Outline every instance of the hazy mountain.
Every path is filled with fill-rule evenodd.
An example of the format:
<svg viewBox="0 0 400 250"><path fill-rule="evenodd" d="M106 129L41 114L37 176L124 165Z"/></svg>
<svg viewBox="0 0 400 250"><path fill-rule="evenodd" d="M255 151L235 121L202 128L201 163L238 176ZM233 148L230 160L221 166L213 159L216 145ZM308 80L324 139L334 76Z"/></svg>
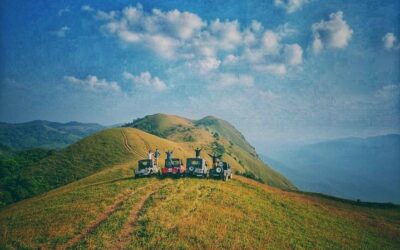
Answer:
<svg viewBox="0 0 400 250"><path fill-rule="evenodd" d="M394 134L379 136L364 138L347 138L294 147L277 152L273 152L263 159L289 178L296 186L305 191L319 192L342 197L367 201L392 202L400 203L400 135Z"/></svg>
<svg viewBox="0 0 400 250"><path fill-rule="evenodd" d="M62 148L75 142L87 136L105 128L99 124L91 123L84 123L74 122L62 123L39 120L34 121L23 123L0 123L0 143L15 149L44 148Z"/></svg>

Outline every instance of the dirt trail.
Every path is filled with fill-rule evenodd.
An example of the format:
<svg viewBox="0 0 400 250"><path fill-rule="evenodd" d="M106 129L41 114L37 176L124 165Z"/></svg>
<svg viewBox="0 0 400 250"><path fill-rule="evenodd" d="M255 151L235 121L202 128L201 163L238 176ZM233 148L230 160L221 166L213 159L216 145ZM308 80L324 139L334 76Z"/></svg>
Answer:
<svg viewBox="0 0 400 250"><path fill-rule="evenodd" d="M132 152L133 151L128 142L128 139L126 134L124 130L121 130L121 132L123 136L123 143L125 148L128 152Z"/></svg>
<svg viewBox="0 0 400 250"><path fill-rule="evenodd" d="M151 196L158 191L167 185L168 184L164 184L164 185L156 187L155 189L149 191L142 196L139 202L135 204L132 208L129 215L128 219L120 233L116 242L112 247L114 249L126 249L131 239L131 235L133 234L134 228L136 224L137 219L141 211L143 210L144 206Z"/></svg>
<svg viewBox="0 0 400 250"><path fill-rule="evenodd" d="M140 136L138 136L142 141L144 143L146 150L147 153L150 149L151 151L151 147L149 143L144 139Z"/></svg>
<svg viewBox="0 0 400 250"><path fill-rule="evenodd" d="M56 248L57 249L66 249L71 248L80 242L88 235L96 229L100 224L111 216L115 211L121 207L126 200L135 194L144 189L150 186L151 186L151 184L132 190L126 191L117 196L117 198L115 202L110 206L93 221L80 233L72 238L65 244Z"/></svg>
<svg viewBox="0 0 400 250"><path fill-rule="evenodd" d="M124 130L121 130L121 132L123 136L123 144L125 149L129 152L135 154L141 158L146 158L146 156L138 152L130 146L127 135ZM144 140L141 138L140 138L140 139Z"/></svg>

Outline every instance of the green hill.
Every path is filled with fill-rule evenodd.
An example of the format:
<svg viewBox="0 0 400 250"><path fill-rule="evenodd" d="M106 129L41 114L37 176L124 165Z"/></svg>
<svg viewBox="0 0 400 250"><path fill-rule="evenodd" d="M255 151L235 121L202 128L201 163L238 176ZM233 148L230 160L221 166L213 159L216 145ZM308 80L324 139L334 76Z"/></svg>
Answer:
<svg viewBox="0 0 400 250"><path fill-rule="evenodd" d="M31 164L20 164L17 170L5 174L1 180L3 185L0 185L0 195L5 201L5 197L11 201L16 201L30 197L90 175L108 166L130 160L133 156L127 152L124 143L127 139L125 134L122 129L108 129L86 138L62 150L53 152L52 154ZM8 161L2 161L3 169L16 169ZM144 156L143 151L141 155Z"/></svg>
<svg viewBox="0 0 400 250"><path fill-rule="evenodd" d="M249 144L241 133L234 127L226 121L210 116L204 118L197 121L193 121L188 119L173 115L159 114L154 114L138 119L126 125L128 127L134 127L155 135L180 143L186 143L194 147L201 146L208 152L216 151L221 153L224 152L224 159L232 164L235 170L239 172L249 174L269 185L285 189L296 189L291 182L260 160L254 148Z"/></svg>
<svg viewBox="0 0 400 250"><path fill-rule="evenodd" d="M205 148L202 155L211 163L211 159L205 152L211 153L214 145L228 145L227 141L223 137L215 139L210 132L194 127L190 130L192 135L203 139L199 141L185 141L178 137L185 133L173 129L174 133L168 132L175 141L164 139L133 128L117 128L104 130L91 136L85 138L78 142L59 151L54 151L48 156L28 164L19 163L18 168L4 162L2 169L9 169L0 180L0 196L4 205L40 194L90 175L112 165L133 160L138 160L146 156L148 150L158 148L163 152L169 149L175 149L176 155L184 158L193 155L193 149L201 144ZM271 185L285 189L294 189L293 185L278 173L270 169L259 160L235 145L230 144L226 148L225 160L229 162L235 170L244 173L250 172L255 174L256 178L260 178ZM188 120L182 118L165 116L155 122L161 131L171 131L171 126L187 126L193 124Z"/></svg>
<svg viewBox="0 0 400 250"><path fill-rule="evenodd" d="M104 129L104 127L98 124L90 123L79 123L77 122L61 123L37 120L29 122L12 124L13 123L0 123L0 143L15 149L44 148L63 148L89 135Z"/></svg>

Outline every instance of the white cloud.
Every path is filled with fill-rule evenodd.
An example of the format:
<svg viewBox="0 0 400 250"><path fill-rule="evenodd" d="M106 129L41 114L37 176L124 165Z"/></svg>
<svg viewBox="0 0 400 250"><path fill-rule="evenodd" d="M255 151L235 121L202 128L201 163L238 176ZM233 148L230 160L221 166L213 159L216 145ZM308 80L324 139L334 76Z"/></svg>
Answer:
<svg viewBox="0 0 400 250"><path fill-rule="evenodd" d="M167 86L164 81L160 80L157 76L152 76L149 72L145 71L147 72L142 72L138 75L136 76L128 72L124 72L123 75L126 80L130 81L134 84L140 86L150 87L156 91L163 91L167 89Z"/></svg>
<svg viewBox="0 0 400 250"><path fill-rule="evenodd" d="M175 50L178 45L181 46L205 25L201 18L192 13L175 10L164 12L154 8L151 13L145 12L140 4L135 7L127 7L123 9L121 13L114 11L109 12L97 11L96 18L107 22L102 27L107 32L115 35L127 43L135 43L140 44L152 50L156 53L166 58L175 58L177 55Z"/></svg>
<svg viewBox="0 0 400 250"><path fill-rule="evenodd" d="M154 19L153 24L160 26L165 25L164 29L170 31L174 34L179 38L185 40L191 38L195 32L201 29L204 25L204 24L201 18L195 14L187 12L181 12L176 9L168 12L163 12L158 9L153 10ZM159 28L161 27L156 27Z"/></svg>
<svg viewBox="0 0 400 250"><path fill-rule="evenodd" d="M105 79L99 79L97 76L89 75L84 79L80 79L73 76L65 76L64 79L68 82L72 84L80 85L92 90L108 90L118 92L121 90L120 87L117 82L113 81L108 81Z"/></svg>
<svg viewBox="0 0 400 250"><path fill-rule="evenodd" d="M82 6L81 7L81 11L87 12L91 12L95 10L89 5L84 5Z"/></svg>
<svg viewBox="0 0 400 250"><path fill-rule="evenodd" d="M314 36L314 38L312 44L312 51L317 54L322 50L324 46L322 40L318 37L320 36Z"/></svg>
<svg viewBox="0 0 400 250"><path fill-rule="evenodd" d="M236 56L232 54L230 54L226 56L223 61L223 64L228 65L234 64L238 62L239 58Z"/></svg>
<svg viewBox="0 0 400 250"><path fill-rule="evenodd" d="M222 73L212 75L211 80L212 82L210 86L213 89L217 88L236 87L250 87L254 86L254 79L251 75L243 74Z"/></svg>
<svg viewBox="0 0 400 250"><path fill-rule="evenodd" d="M270 73L276 75L282 76L286 74L287 73L287 69L285 64L267 64L263 65L255 65L254 68L257 71L261 72Z"/></svg>
<svg viewBox="0 0 400 250"><path fill-rule="evenodd" d="M69 7L65 7L67 8L60 9L58 12L58 15L61 16L66 13L70 12L70 11Z"/></svg>
<svg viewBox="0 0 400 250"><path fill-rule="evenodd" d="M238 20L223 20L217 19L206 22L197 15L193 13L176 10L164 11L157 9L145 11L141 5L125 7L120 11L103 12L99 10L93 11L94 18L102 23L101 30L106 34L113 36L126 43L148 49L164 59L176 61L179 65L189 66L192 72L202 74L219 70L221 65L230 65L242 63L246 63L251 70L255 64L259 68L267 68L261 72L285 75L287 65L299 65L302 60L302 48L298 45L284 43L283 39L296 32L287 23L279 26L274 30L265 30L261 23L254 20L246 27L242 28Z"/></svg>
<svg viewBox="0 0 400 250"><path fill-rule="evenodd" d="M289 37L298 33L299 33L299 31L293 27L288 23L284 23L284 24L278 26L277 31L277 32L281 38L288 37Z"/></svg>
<svg viewBox="0 0 400 250"><path fill-rule="evenodd" d="M96 15L95 15L98 20L112 20L116 17L117 13L116 11L111 11L107 13L108 12L100 11L100 10L96 12ZM122 26L126 23L121 23L121 27L124 27Z"/></svg>
<svg viewBox="0 0 400 250"><path fill-rule="evenodd" d="M50 33L56 36L62 38L60 37L65 37L67 32L71 30L70 29L68 26L64 26L58 30L54 31L53 31Z"/></svg>
<svg viewBox="0 0 400 250"><path fill-rule="evenodd" d="M229 21L221 22L218 18L214 21L210 23L209 31L212 36L212 40L211 42L215 44L218 48L225 50L231 50L236 48L242 41L242 37L239 24L237 20L233 21Z"/></svg>
<svg viewBox="0 0 400 250"><path fill-rule="evenodd" d="M176 49L179 43L179 42L168 36L160 35L153 35L145 38L146 42L145 46L148 47L158 54L166 58L173 58L176 54Z"/></svg>
<svg viewBox="0 0 400 250"><path fill-rule="evenodd" d="M335 48L345 48L348 44L352 37L353 31L346 22L343 18L343 11L338 11L338 12L330 14L329 21L322 20L318 23L314 23L311 28L313 33L313 39L312 48L315 53L320 52L324 47Z"/></svg>
<svg viewBox="0 0 400 250"><path fill-rule="evenodd" d="M280 97L279 95L275 93L270 90L261 90L257 91L257 92L262 99L265 100L269 101L270 100L274 100L279 98Z"/></svg>
<svg viewBox="0 0 400 250"><path fill-rule="evenodd" d="M208 57L200 58L196 60L191 60L186 62L185 65L186 66L198 73L203 74L207 74L218 69L221 64L221 61L216 58L212 56Z"/></svg>
<svg viewBox="0 0 400 250"><path fill-rule="evenodd" d="M292 13L296 11L301 9L303 5L307 3L309 1L307 0L274 0L274 3L276 7L284 8L285 9L287 13Z"/></svg>
<svg viewBox="0 0 400 250"><path fill-rule="evenodd" d="M302 63L302 57L303 51L301 47L297 44L293 44L291 45L286 45L284 51L284 52L286 59L287 62L292 65L297 65Z"/></svg>
<svg viewBox="0 0 400 250"><path fill-rule="evenodd" d="M259 21L253 20L252 19L251 25L251 29L256 32L258 32L263 30L263 26Z"/></svg>
<svg viewBox="0 0 400 250"><path fill-rule="evenodd" d="M397 41L397 39L395 35L392 33L388 33L382 38L383 44L385 49L389 50L394 49L398 49L400 48L400 44L395 42Z"/></svg>
<svg viewBox="0 0 400 250"><path fill-rule="evenodd" d="M264 34L262 39L262 43L264 48L267 53L269 53L273 54L278 52L280 38L278 34L270 30L266 30Z"/></svg>
<svg viewBox="0 0 400 250"><path fill-rule="evenodd" d="M264 51L261 49L257 48L251 49L252 48L247 48L243 51L242 58L247 62L245 63L253 64L257 64L263 61L264 57Z"/></svg>
<svg viewBox="0 0 400 250"><path fill-rule="evenodd" d="M382 99L394 99L399 100L400 98L400 85L391 84L383 86L381 89L380 89L377 91L376 96L381 98Z"/></svg>
<svg viewBox="0 0 400 250"><path fill-rule="evenodd" d="M211 57L208 57L204 59L198 61L198 65L200 69L200 71L205 72L218 69L219 65L220 65L221 61L215 58Z"/></svg>

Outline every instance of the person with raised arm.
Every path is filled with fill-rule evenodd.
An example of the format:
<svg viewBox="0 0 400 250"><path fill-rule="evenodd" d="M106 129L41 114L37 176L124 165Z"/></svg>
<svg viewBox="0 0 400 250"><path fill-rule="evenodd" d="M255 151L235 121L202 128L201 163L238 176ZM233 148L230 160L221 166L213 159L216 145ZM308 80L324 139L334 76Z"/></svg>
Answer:
<svg viewBox="0 0 400 250"><path fill-rule="evenodd" d="M196 158L200 158L200 153L202 149L200 148L196 148L195 150Z"/></svg>
<svg viewBox="0 0 400 250"><path fill-rule="evenodd" d="M174 150L168 150L167 152L166 150L167 160L166 158L167 161L165 162L169 162L171 165L172 167L173 165L172 159L173 151Z"/></svg>
<svg viewBox="0 0 400 250"><path fill-rule="evenodd" d="M213 164L213 166L216 166L218 162L219 162L221 157L223 156L221 155L217 155L214 151L213 155L209 154L208 155L212 158Z"/></svg>

